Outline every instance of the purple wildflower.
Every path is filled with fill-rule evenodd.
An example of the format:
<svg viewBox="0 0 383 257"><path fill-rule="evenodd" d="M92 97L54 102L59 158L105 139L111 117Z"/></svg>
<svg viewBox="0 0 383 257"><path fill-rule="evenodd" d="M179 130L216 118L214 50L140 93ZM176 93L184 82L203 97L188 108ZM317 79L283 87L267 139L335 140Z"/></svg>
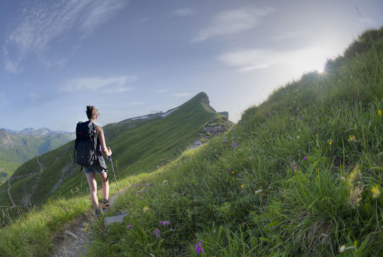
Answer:
<svg viewBox="0 0 383 257"><path fill-rule="evenodd" d="M207 156L206 152L205 154L204 152L204 156Z"/></svg>
<svg viewBox="0 0 383 257"><path fill-rule="evenodd" d="M127 229L131 229L132 227L132 225L128 225L127 228Z"/></svg>
<svg viewBox="0 0 383 257"><path fill-rule="evenodd" d="M140 191L137 191L136 194L140 194Z"/></svg>
<svg viewBox="0 0 383 257"><path fill-rule="evenodd" d="M162 225L165 226L167 226L171 223L168 221L163 221Z"/></svg>
<svg viewBox="0 0 383 257"><path fill-rule="evenodd" d="M223 143L227 142L227 138L225 136L225 140L221 142L225 142Z"/></svg>
<svg viewBox="0 0 383 257"><path fill-rule="evenodd" d="M199 245L195 245L197 253L204 253L204 250L202 248L202 244L200 240L198 244Z"/></svg>
<svg viewBox="0 0 383 257"><path fill-rule="evenodd" d="M306 100L308 100L308 96L306 96Z"/></svg>
<svg viewBox="0 0 383 257"><path fill-rule="evenodd" d="M163 223L163 221L159 221L159 224L162 225Z"/></svg>
<svg viewBox="0 0 383 257"><path fill-rule="evenodd" d="M293 164L292 167L292 172L294 172L294 168L295 164Z"/></svg>
<svg viewBox="0 0 383 257"><path fill-rule="evenodd" d="M297 111L299 111L299 108L297 106Z"/></svg>
<svg viewBox="0 0 383 257"><path fill-rule="evenodd" d="M155 234L157 238L160 238L160 230L157 229L153 232L154 236Z"/></svg>
<svg viewBox="0 0 383 257"><path fill-rule="evenodd" d="M230 145L235 148L237 147L237 144L234 142Z"/></svg>
<svg viewBox="0 0 383 257"><path fill-rule="evenodd" d="M227 173L230 173L230 169L229 167Z"/></svg>
<svg viewBox="0 0 383 257"><path fill-rule="evenodd" d="M172 228L168 229L172 231L174 229Z"/></svg>
<svg viewBox="0 0 383 257"><path fill-rule="evenodd" d="M234 140L234 137L231 138Z"/></svg>
<svg viewBox="0 0 383 257"><path fill-rule="evenodd" d="M307 156L305 156L303 160L306 161L307 160Z"/></svg>
<svg viewBox="0 0 383 257"><path fill-rule="evenodd" d="M301 116L301 120L303 120L303 116Z"/></svg>

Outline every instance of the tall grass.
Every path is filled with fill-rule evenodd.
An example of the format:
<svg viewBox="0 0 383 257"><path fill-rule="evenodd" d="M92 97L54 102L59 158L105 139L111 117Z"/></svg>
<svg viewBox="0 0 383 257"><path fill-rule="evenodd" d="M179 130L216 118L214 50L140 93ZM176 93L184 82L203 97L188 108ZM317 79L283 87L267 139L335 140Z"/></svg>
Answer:
<svg viewBox="0 0 383 257"><path fill-rule="evenodd" d="M346 55L334 61L329 60L324 75L313 72L306 74L298 81L290 83L276 91L263 104L247 109L242 116L243 124L237 126L224 136L219 137L197 150L186 152L177 160L163 167L158 174L137 184L118 199L114 214L125 210L128 214L122 224L112 224L107 229L100 229L89 253L94 256L217 256L382 256L383 217L382 180L382 137L383 125L381 116L383 107L383 39L380 35L354 56ZM382 34L383 28L377 32L369 30L359 38L366 38L371 34ZM204 252L197 253L200 247Z"/></svg>

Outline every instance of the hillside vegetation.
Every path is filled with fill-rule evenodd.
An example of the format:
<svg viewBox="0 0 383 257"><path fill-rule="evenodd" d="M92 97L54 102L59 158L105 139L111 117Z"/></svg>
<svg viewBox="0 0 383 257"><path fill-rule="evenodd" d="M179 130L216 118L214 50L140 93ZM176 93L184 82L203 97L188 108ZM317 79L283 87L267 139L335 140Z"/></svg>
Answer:
<svg viewBox="0 0 383 257"><path fill-rule="evenodd" d="M383 29L365 31L346 51L344 55L327 62L325 73L311 72L277 90L261 105L252 107L245 111L242 118L243 124L237 126L224 136L216 138L197 150L186 152L179 159L157 170L156 175L142 181L117 200L115 210L109 216L125 210L128 215L122 224L112 224L106 229L98 225L97 239L92 244L89 256L298 256L383 256L383 199L382 192L383 86Z"/></svg>
<svg viewBox="0 0 383 257"><path fill-rule="evenodd" d="M39 130L27 129L22 132L9 132L4 129L0 129L0 185L5 182L8 178L12 176L16 169L25 162L37 156L55 149L72 140L73 140L73 134L67 133L59 133L57 132L44 135L42 134L38 134Z"/></svg>

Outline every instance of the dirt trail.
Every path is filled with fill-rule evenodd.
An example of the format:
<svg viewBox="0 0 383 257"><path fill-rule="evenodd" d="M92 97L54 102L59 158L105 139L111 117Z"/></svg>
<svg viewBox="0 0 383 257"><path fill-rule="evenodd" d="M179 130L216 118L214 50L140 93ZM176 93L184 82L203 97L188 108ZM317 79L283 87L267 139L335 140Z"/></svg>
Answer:
<svg viewBox="0 0 383 257"><path fill-rule="evenodd" d="M54 236L53 241L55 248L49 257L75 257L84 256L88 251L90 245L92 237L91 230L92 225L96 225L96 220L93 209L90 209L87 213L64 225L64 231L59 233ZM130 187L126 187L110 197L109 201L110 203L110 207L113 208L114 203L117 197L124 192Z"/></svg>

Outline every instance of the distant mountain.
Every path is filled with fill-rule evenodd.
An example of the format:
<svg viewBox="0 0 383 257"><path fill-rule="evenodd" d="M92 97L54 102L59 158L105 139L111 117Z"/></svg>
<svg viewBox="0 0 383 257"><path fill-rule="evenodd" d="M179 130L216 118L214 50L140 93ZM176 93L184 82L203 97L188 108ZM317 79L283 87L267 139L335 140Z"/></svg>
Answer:
<svg viewBox="0 0 383 257"><path fill-rule="evenodd" d="M75 133L61 132L56 132L46 128L41 128L37 130L30 128L25 129L19 132L2 128L0 131L0 169L2 173L0 177L0 184L10 177L21 164L37 156L57 148L74 139L75 137Z"/></svg>
<svg viewBox="0 0 383 257"><path fill-rule="evenodd" d="M32 128L27 128L21 131L17 131L6 129L5 130L6 132L19 135L26 135L41 136L45 136L55 134L74 134L74 132L66 132L59 130L61 131L53 131L47 128L43 128L45 127L36 130Z"/></svg>

